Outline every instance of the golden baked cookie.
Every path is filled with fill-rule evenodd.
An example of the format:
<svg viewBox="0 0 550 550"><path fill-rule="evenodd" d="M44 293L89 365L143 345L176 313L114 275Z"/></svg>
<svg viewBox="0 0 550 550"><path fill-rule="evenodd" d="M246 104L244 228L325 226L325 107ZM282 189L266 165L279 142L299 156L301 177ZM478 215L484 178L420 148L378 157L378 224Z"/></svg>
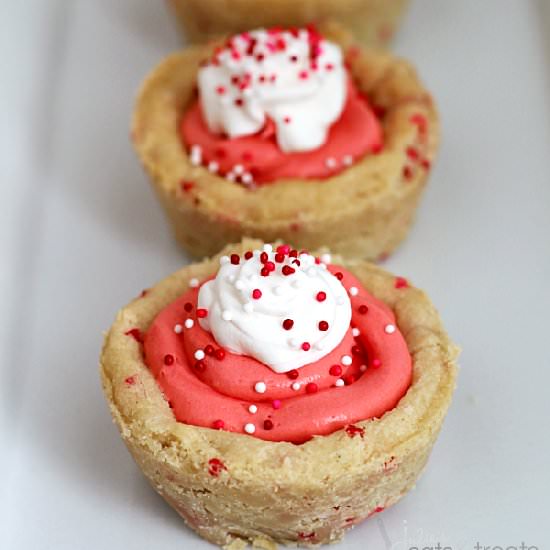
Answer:
<svg viewBox="0 0 550 550"><path fill-rule="evenodd" d="M182 142L180 127L182 119L196 102L197 70L213 51L212 46L193 46L170 56L154 69L142 86L134 111L131 134L134 146L170 222L177 240L192 255L199 258L217 253L224 245L248 237L259 238L267 242L279 239L301 249L317 250L323 247L349 258L377 259L388 256L405 237L411 224L439 144L439 120L433 100L410 64L389 54L363 50L354 45L352 38L337 25L329 24L322 28L325 36L341 47L350 74L360 93L367 98L378 118L383 138L383 146L360 158L350 166L323 179L286 178L253 188L227 178L210 170L214 162L207 167L199 164Z"/></svg>
<svg viewBox="0 0 550 550"><path fill-rule="evenodd" d="M354 525L394 504L414 486L426 463L451 401L457 373L456 361L458 350L448 337L437 313L426 294L412 286L405 280L364 261L338 261L395 320L395 324L386 330L388 339L401 334L411 359L411 377L408 389L395 406L379 417L356 421L325 435L314 436L301 444L271 440L278 427L276 415L253 435L247 427L242 431L216 419L210 428L177 421L175 415L194 414L168 402L161 388L163 373L158 373L157 380L145 361L142 343L160 313L192 288L216 274L220 264L230 266L251 257L244 251L262 247L259 241L244 241L239 245L228 246L220 256L184 268L159 283L121 310L105 339L100 368L104 391L114 419L131 454L153 486L199 535L218 545L236 547L245 541L268 546L277 543L307 546L339 540ZM197 369L204 360L223 365L224 355L205 346L206 355L195 352ZM193 399L194 388L178 388L182 401ZM177 365L177 358L167 353L163 361L168 370ZM191 330L191 316L184 326L175 324L174 333ZM323 391L312 392L307 384L302 399L313 399ZM197 309L194 324L208 313ZM249 409L251 418L260 415L259 403L255 410ZM180 307L182 319L193 307ZM173 389L168 385L163 390L170 396ZM225 415L205 408L209 415ZM266 387L254 389L263 396ZM317 300L327 300L331 297L317 295ZM284 400L281 410L292 405ZM351 299L358 291L349 288ZM339 392L343 389L331 388L326 392ZM273 410L281 406L273 401Z"/></svg>
<svg viewBox="0 0 550 550"><path fill-rule="evenodd" d="M235 34L249 28L278 26L287 27L300 27L312 22L319 23L327 20L336 20L355 33L359 40L365 45L373 47L387 47L393 36L408 4L408 0L299 0L262 0L261 5L255 0L170 0L172 11L181 27L185 38L193 42L203 42L224 34Z"/></svg>

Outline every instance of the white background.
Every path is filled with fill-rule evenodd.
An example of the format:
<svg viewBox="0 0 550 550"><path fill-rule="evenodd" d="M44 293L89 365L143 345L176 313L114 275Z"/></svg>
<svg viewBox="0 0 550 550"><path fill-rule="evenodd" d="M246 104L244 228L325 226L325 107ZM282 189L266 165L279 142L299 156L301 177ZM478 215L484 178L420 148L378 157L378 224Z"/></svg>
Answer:
<svg viewBox="0 0 550 550"><path fill-rule="evenodd" d="M167 53L178 47L178 38L161 2L120 0L70 1L1 2L0 143L0 342L1 346L0 549L208 549L210 545L196 537L148 486L126 452L110 419L100 389L97 367L102 335L119 307L140 291L187 262L171 238L128 141L128 124L136 88L148 70ZM550 2L416 0L395 46L399 53L414 60L439 103L444 126L444 144L409 241L385 265L429 291L454 339L463 347L459 385L453 405L429 465L416 490L396 506L352 531L339 549L405 550L411 546L441 543L457 548L473 548L475 544L508 546L526 543L549 549L550 465L548 398L550 391L550 82L549 78Z"/></svg>

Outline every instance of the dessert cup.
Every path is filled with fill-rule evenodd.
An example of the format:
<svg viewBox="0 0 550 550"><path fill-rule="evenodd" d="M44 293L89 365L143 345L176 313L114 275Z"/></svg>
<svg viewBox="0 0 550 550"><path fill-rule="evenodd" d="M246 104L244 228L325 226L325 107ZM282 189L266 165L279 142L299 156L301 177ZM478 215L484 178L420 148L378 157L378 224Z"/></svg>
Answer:
<svg viewBox="0 0 550 550"><path fill-rule="evenodd" d="M226 0L220 5L220 0L170 0L170 6L183 32L184 38L193 42L203 42L224 34L235 34L249 28L278 26L287 27L300 27L312 22L320 23L326 20L336 20L353 32L364 45L372 47L388 47L408 4L408 0L302 0L298 2L291 0L262 0L261 8L252 0Z"/></svg>
<svg viewBox="0 0 550 550"><path fill-rule="evenodd" d="M132 141L178 241L192 256L200 258L215 254L226 244L239 241L244 237L258 238L268 242L279 239L301 249L317 250L324 247L347 258L380 259L390 254L407 235L437 152L439 141L439 119L433 100L408 62L385 53L377 53L358 48L350 35L335 24L327 24L321 29L327 38L341 47L350 74L360 93L367 98L380 123L384 146L359 159L342 171L321 179L287 178L254 188L224 178L196 162L183 145L179 129L182 118L196 99L197 70L211 54L214 46L193 46L170 56L154 69L144 82L138 97L132 121Z"/></svg>
<svg viewBox="0 0 550 550"><path fill-rule="evenodd" d="M458 350L449 338L434 307L425 293L411 286L404 278L395 276L367 262L337 260L391 315L410 355L411 373L410 385L394 407L377 417L357 421L324 435L315 435L303 443L265 440L267 431L257 437L242 433L193 425L176 420L177 406L172 408L144 358L142 342L160 312L192 287L213 277L221 262L218 256L182 269L160 282L120 311L105 339L100 368L103 387L113 418L129 451L153 487L200 536L221 546L241 549L246 541L269 549L277 543L307 546L337 541L353 526L394 504L412 489L425 466L450 404L457 373L456 361ZM262 247L261 241L246 241L226 248L221 255L242 254L247 250Z"/></svg>

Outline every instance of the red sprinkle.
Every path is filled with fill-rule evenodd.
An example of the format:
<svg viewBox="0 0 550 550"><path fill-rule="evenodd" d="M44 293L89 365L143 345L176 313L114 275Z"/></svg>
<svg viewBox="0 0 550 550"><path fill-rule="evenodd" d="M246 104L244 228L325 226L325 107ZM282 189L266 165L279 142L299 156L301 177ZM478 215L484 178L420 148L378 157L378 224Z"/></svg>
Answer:
<svg viewBox="0 0 550 550"><path fill-rule="evenodd" d="M244 258L247 260L251 259L253 256L253 252L251 251L247 251L246 253L245 251Z"/></svg>
<svg viewBox="0 0 550 550"><path fill-rule="evenodd" d="M217 360L222 360L224 359L226 354L224 349L222 348L217 348L219 349L215 350L214 355Z"/></svg>
<svg viewBox="0 0 550 550"><path fill-rule="evenodd" d="M133 385L136 383L136 379L137 375L133 375L131 376L130 376L125 379L125 383L128 385Z"/></svg>
<svg viewBox="0 0 550 550"><path fill-rule="evenodd" d="M193 308L193 304L190 302L186 302L184 305L184 310L187 312L191 312Z"/></svg>
<svg viewBox="0 0 550 550"><path fill-rule="evenodd" d="M329 326L328 322L323 320L319 322L318 327L320 331L327 331L329 327Z"/></svg>
<svg viewBox="0 0 550 550"><path fill-rule="evenodd" d="M180 184L181 187L184 192L188 192L194 187L194 183L189 181L182 181Z"/></svg>
<svg viewBox="0 0 550 550"><path fill-rule="evenodd" d="M214 354L215 350L213 345L209 344L204 348L204 350L205 354L210 356Z"/></svg>
<svg viewBox="0 0 550 550"><path fill-rule="evenodd" d="M345 385L352 385L355 381L356 379L354 375L348 374L350 375L345 375L343 378Z"/></svg>
<svg viewBox="0 0 550 550"><path fill-rule="evenodd" d="M339 376L341 375L343 371L341 366L336 364L334 365L332 365L329 370L329 374L333 376Z"/></svg>
<svg viewBox="0 0 550 550"><path fill-rule="evenodd" d="M379 368L382 364L380 359L373 359L371 362L372 367L377 368Z"/></svg>
<svg viewBox="0 0 550 550"><path fill-rule="evenodd" d="M225 94L226 90L224 86L218 86L216 89L217 94L221 95Z"/></svg>
<svg viewBox="0 0 550 550"><path fill-rule="evenodd" d="M243 101L242 98L237 98L234 100L234 104L239 107L241 107L243 105Z"/></svg>
<svg viewBox="0 0 550 550"><path fill-rule="evenodd" d="M362 350L360 346L358 345L353 345L351 349L352 354L357 355L358 355L362 354Z"/></svg>
<svg viewBox="0 0 550 550"><path fill-rule="evenodd" d="M296 55L292 55L291 57L290 55L290 61L294 63L298 61L298 57Z"/></svg>
<svg viewBox="0 0 550 550"><path fill-rule="evenodd" d="M269 270L270 272L275 271L275 267L276 267L274 262L268 261L265 264L265 268Z"/></svg>
<svg viewBox="0 0 550 550"><path fill-rule="evenodd" d="M206 364L203 362L205 361L196 361L194 365L195 370L199 371L200 372L204 372L205 368L206 370Z"/></svg>
<svg viewBox="0 0 550 550"><path fill-rule="evenodd" d="M283 275L288 276L294 273L295 273L295 269L290 266L286 265L284 267L283 265L282 271Z"/></svg>
<svg viewBox="0 0 550 550"><path fill-rule="evenodd" d="M196 313L198 318L205 318L208 314L208 310L203 308L198 308Z"/></svg>
<svg viewBox="0 0 550 550"><path fill-rule="evenodd" d="M264 264L268 261L269 258L267 252L262 252L260 255L260 261L263 265Z"/></svg>
<svg viewBox="0 0 550 550"><path fill-rule="evenodd" d="M173 365L175 361L175 360L174 356L170 354L166 354L163 359L164 364L168 366Z"/></svg>
<svg viewBox="0 0 550 550"><path fill-rule="evenodd" d="M359 427L352 424L350 424L345 428L345 432L349 435L348 436L352 438L358 435L362 438L363 438L364 434L364 428Z"/></svg>
<svg viewBox="0 0 550 550"><path fill-rule="evenodd" d="M317 293L316 297L317 301L321 302L325 301L327 296L325 292L321 291Z"/></svg>
<svg viewBox="0 0 550 550"><path fill-rule="evenodd" d="M294 322L292 319L288 319L288 318L283 321L282 325L285 330L289 330L293 328Z"/></svg>
<svg viewBox="0 0 550 550"><path fill-rule="evenodd" d="M280 409L282 404L281 401L282 400L276 399L274 401L273 399L272 405L273 409Z"/></svg>
<svg viewBox="0 0 550 550"><path fill-rule="evenodd" d="M223 420L219 419L213 422L213 428L216 429L222 429L225 427L225 423Z"/></svg>
<svg viewBox="0 0 550 550"><path fill-rule="evenodd" d="M425 132L427 128L427 119L421 114L418 113L413 115L410 118L410 122L416 125L421 133Z"/></svg>
<svg viewBox="0 0 550 550"><path fill-rule="evenodd" d="M293 369L287 373L288 378L292 379L293 380L297 379L299 375L299 373L297 369Z"/></svg>
<svg viewBox="0 0 550 550"><path fill-rule="evenodd" d="M291 250L289 245L279 245L276 250L277 253L284 254L289 254L290 250Z"/></svg>
<svg viewBox="0 0 550 550"><path fill-rule="evenodd" d="M258 300L256 299L260 299L262 297L262 293L260 289L254 289L252 292L252 298Z"/></svg>
<svg viewBox="0 0 550 550"><path fill-rule="evenodd" d="M271 272L267 267L263 267L260 272L261 276L265 276L263 277L269 276L270 272Z"/></svg>
<svg viewBox="0 0 550 550"><path fill-rule="evenodd" d="M404 178L407 180L411 180L413 176L413 172L410 166L405 166L402 173Z"/></svg>
<svg viewBox="0 0 550 550"><path fill-rule="evenodd" d="M290 249L289 256L292 257L297 258L298 256L298 251L294 249L292 249L291 251Z"/></svg>
<svg viewBox="0 0 550 550"><path fill-rule="evenodd" d="M419 158L419 154L417 149L411 146L410 146L406 148L406 153L409 158L414 161L418 159Z"/></svg>
<svg viewBox="0 0 550 550"><path fill-rule="evenodd" d="M208 464L209 468L208 470L209 474L213 476L214 477L218 477L220 473L224 470L227 471L227 467L225 465L220 459L216 458L213 458L209 460Z"/></svg>
<svg viewBox="0 0 550 550"><path fill-rule="evenodd" d="M311 348L311 346L309 342L303 342L301 346L301 349L305 351L309 351Z"/></svg>
<svg viewBox="0 0 550 550"><path fill-rule="evenodd" d="M237 254L231 254L230 258L231 264L235 265L239 265L240 261L240 256Z"/></svg>
<svg viewBox="0 0 550 550"><path fill-rule="evenodd" d="M285 124L289 124L291 121L291 117L287 116L283 118L283 120Z"/></svg>
<svg viewBox="0 0 550 550"><path fill-rule="evenodd" d="M364 304L363 304L359 306L358 311L362 316L368 312L368 306Z"/></svg>
<svg viewBox="0 0 550 550"><path fill-rule="evenodd" d="M429 160L427 159L423 159L420 163L422 167L426 170L429 170L431 166L431 164Z"/></svg>
<svg viewBox="0 0 550 550"><path fill-rule="evenodd" d="M334 275L337 279L341 281L343 278L343 274L340 272L335 273Z"/></svg>
<svg viewBox="0 0 550 550"><path fill-rule="evenodd" d="M274 258L277 263L283 263L285 258L284 254L280 253L276 253Z"/></svg>
<svg viewBox="0 0 550 550"><path fill-rule="evenodd" d="M312 394L317 393L318 389L318 385L315 383L312 382L307 384L305 389L306 391L306 393Z"/></svg>
<svg viewBox="0 0 550 550"><path fill-rule="evenodd" d="M303 70L299 72L298 76L301 80L305 80L308 79L309 75L309 74L307 71Z"/></svg>
<svg viewBox="0 0 550 550"><path fill-rule="evenodd" d="M143 337L140 329L138 328L134 328L125 332L125 336L126 335L133 337L138 343L142 343L143 341Z"/></svg>
<svg viewBox="0 0 550 550"><path fill-rule="evenodd" d="M328 71L332 71L334 69L334 65L330 63L328 63L325 65L325 69Z"/></svg>
<svg viewBox="0 0 550 550"><path fill-rule="evenodd" d="M407 288L409 285L408 281L404 277L398 276L395 279L394 287L397 289Z"/></svg>
<svg viewBox="0 0 550 550"><path fill-rule="evenodd" d="M265 419L267 420L264 420L263 426L265 430L269 430L273 429L274 425L272 421L269 419Z"/></svg>

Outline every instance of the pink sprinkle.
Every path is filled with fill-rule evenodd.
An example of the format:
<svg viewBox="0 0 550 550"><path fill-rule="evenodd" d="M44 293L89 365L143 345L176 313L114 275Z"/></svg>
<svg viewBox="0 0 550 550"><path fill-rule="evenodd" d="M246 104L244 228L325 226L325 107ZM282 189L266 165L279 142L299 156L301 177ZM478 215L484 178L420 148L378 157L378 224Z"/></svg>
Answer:
<svg viewBox="0 0 550 550"><path fill-rule="evenodd" d="M309 73L306 71L304 70L299 72L298 77L302 80L304 80L308 78L309 77Z"/></svg>
<svg viewBox="0 0 550 550"><path fill-rule="evenodd" d="M280 409L282 404L281 401L282 400L276 399L272 401L272 407L275 409Z"/></svg>
<svg viewBox="0 0 550 550"><path fill-rule="evenodd" d="M380 359L373 359L371 365L375 368L379 368L381 365L382 364Z"/></svg>
<svg viewBox="0 0 550 550"><path fill-rule="evenodd" d="M283 121L287 124L289 124L291 122L291 118L287 116L283 118Z"/></svg>
<svg viewBox="0 0 550 550"><path fill-rule="evenodd" d="M216 89L217 94L221 95L225 94L226 90L227 89L223 86L218 86Z"/></svg>

